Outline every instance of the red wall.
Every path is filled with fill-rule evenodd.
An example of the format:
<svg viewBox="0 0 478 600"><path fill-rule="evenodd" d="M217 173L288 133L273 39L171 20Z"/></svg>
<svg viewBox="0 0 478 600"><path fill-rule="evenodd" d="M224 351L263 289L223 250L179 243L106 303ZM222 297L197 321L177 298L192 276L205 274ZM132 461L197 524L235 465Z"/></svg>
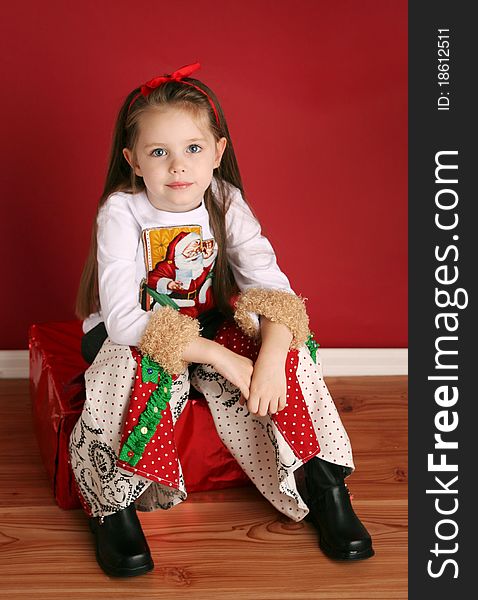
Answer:
<svg viewBox="0 0 478 600"><path fill-rule="evenodd" d="M171 2L110 0L77 3L28 1L4 4L1 37L3 66L1 98L3 199L1 244L4 291L1 297L0 349L26 349L29 323L74 318L74 298L88 246L97 199L102 189L114 117L127 91L153 77L199 59L203 66L196 75L215 90L223 104L245 185L246 192L295 291L307 298L312 330L323 347L405 347L407 343L407 3L403 0L373 0L330 2L325 0L233 1L220 0Z"/></svg>

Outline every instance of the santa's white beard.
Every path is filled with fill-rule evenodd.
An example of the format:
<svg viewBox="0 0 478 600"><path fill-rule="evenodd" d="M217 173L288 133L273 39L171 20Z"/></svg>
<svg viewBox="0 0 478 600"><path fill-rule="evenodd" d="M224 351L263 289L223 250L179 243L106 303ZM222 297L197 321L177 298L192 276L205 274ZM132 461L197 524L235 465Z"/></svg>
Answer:
<svg viewBox="0 0 478 600"><path fill-rule="evenodd" d="M198 253L196 256L188 258L183 256L177 257L175 261L177 269L184 270L188 269L191 270L194 279L198 277L202 272L204 268L202 254Z"/></svg>

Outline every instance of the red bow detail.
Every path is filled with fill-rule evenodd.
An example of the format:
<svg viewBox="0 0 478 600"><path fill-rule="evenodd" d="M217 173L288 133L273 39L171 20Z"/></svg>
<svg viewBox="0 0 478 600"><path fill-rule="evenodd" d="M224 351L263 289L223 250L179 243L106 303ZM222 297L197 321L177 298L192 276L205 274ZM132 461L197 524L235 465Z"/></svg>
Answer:
<svg viewBox="0 0 478 600"><path fill-rule="evenodd" d="M179 81L185 77L187 77L200 68L200 63L196 62L182 67L170 75L159 76L152 79L146 83L141 87L141 92L143 96L147 96L156 88L162 83L173 80L175 81Z"/></svg>
<svg viewBox="0 0 478 600"><path fill-rule="evenodd" d="M200 62L196 62L189 65L186 65L169 75L157 76L141 86L141 90L132 100L128 108L128 111L139 96L142 95L146 97L156 88L163 83L170 81L181 81L190 75L195 71L200 68ZM183 83L192 87L193 87L202 93L207 97L215 115L216 121L219 127L219 116L213 101L205 91L197 86L189 82L183 81Z"/></svg>

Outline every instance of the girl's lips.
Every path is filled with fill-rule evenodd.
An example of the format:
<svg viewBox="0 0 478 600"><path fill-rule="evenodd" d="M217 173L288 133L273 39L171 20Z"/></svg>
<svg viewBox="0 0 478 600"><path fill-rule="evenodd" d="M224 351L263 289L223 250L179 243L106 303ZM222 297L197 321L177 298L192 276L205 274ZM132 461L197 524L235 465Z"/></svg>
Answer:
<svg viewBox="0 0 478 600"><path fill-rule="evenodd" d="M193 184L190 183L173 183L175 184L170 184L166 187L169 187L175 189L184 189Z"/></svg>

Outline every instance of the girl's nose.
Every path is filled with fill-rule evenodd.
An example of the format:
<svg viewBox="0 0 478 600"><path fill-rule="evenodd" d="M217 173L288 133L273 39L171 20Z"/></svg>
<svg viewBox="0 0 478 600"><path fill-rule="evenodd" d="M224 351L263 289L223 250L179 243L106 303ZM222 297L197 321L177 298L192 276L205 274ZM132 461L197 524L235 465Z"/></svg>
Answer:
<svg viewBox="0 0 478 600"><path fill-rule="evenodd" d="M170 171L171 173L184 172L185 168L184 164L181 159L177 158L179 159L174 159L171 163L170 167Z"/></svg>

